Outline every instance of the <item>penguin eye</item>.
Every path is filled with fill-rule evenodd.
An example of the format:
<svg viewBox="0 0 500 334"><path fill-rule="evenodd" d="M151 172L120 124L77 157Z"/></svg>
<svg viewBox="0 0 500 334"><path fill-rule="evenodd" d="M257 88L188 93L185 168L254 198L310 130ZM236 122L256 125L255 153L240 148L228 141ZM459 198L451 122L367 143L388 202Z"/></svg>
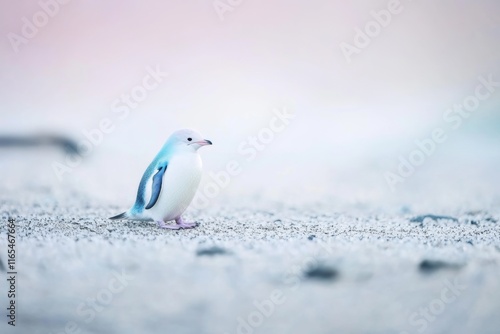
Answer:
<svg viewBox="0 0 500 334"><path fill-rule="evenodd" d="M188 141L192 141L192 138L187 138Z"/></svg>

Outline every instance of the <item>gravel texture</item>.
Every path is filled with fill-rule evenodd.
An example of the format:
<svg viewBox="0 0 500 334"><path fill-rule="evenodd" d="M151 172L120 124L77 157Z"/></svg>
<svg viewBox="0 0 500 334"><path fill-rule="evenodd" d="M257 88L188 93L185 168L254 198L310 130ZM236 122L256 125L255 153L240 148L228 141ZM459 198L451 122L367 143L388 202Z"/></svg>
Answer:
<svg viewBox="0 0 500 334"><path fill-rule="evenodd" d="M390 215L352 210L334 212L325 205L288 206L282 203L248 201L248 205L212 206L203 211L190 210L187 216L199 222L201 226L192 230L170 231L158 229L153 223L106 220L122 208L103 204L77 192L54 192L49 188L35 187L12 195L2 191L0 213L4 222L10 217L17 221L18 311L16 328L7 325L4 319L0 325L0 333L337 333L497 333L500 326L500 210L451 212L446 215L405 213ZM5 273L7 243L5 223L0 230L1 270ZM6 305L6 292L2 291L2 305Z"/></svg>
<svg viewBox="0 0 500 334"><path fill-rule="evenodd" d="M494 168L474 177L484 179L460 178L451 167L430 187L414 187L398 202L370 197L382 188L375 187L367 199L341 202L342 198L357 197L354 186L335 190L335 197L324 196L322 201L310 201L286 192L274 200L268 196L237 195L235 190L244 189L238 180L251 181L250 174L244 174L205 209L189 208L185 218L201 223L197 229L175 231L158 229L153 222L112 221L106 218L124 211L134 198L135 172L127 167L103 169L99 166L115 160L94 157L76 168L61 181L56 180L49 164L54 156L46 152L23 154L5 153L0 162L0 175L4 176L0 185L0 244L0 302L3 309L7 307L7 220L12 217L16 222L17 269L17 327L8 326L6 317L0 324L0 333L54 334L65 333L172 333L176 334L289 333L499 333L500 323L500 200ZM425 172L408 180L405 186L432 178ZM308 179L301 183L315 185Z"/></svg>

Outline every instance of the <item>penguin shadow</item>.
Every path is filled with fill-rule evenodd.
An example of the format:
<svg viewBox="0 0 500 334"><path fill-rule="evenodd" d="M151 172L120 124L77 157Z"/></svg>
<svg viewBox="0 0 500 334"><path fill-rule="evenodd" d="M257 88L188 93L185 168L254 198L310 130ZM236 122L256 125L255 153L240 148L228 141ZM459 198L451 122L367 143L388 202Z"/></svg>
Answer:
<svg viewBox="0 0 500 334"><path fill-rule="evenodd" d="M151 221L127 221L127 222L123 224L126 228L131 229L151 229L161 231L169 231L173 232L177 231L188 231L196 229L200 227L201 226L198 222L198 224L195 228L191 228L183 229L184 228L179 229L171 230L159 228L155 222Z"/></svg>
<svg viewBox="0 0 500 334"><path fill-rule="evenodd" d="M134 229L138 228L143 229L151 229L152 227L157 228L158 228L156 224L154 222L142 221L127 221L124 225L123 223L124 226L130 229Z"/></svg>

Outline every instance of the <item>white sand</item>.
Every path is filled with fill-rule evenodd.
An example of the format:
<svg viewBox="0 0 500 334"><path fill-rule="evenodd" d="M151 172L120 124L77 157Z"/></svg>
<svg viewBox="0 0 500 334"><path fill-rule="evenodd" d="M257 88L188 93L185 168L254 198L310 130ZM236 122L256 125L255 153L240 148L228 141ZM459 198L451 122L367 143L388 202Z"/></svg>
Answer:
<svg viewBox="0 0 500 334"><path fill-rule="evenodd" d="M425 333L497 333L500 326L500 285L499 281L500 241L499 212L451 212L458 221L425 219L422 223L409 221L417 214L386 215L373 213L333 212L324 206L292 207L264 201L225 207L212 207L201 212L190 210L188 218L196 217L201 224L197 229L177 231L159 230L154 224L108 220L104 218L118 212L119 208L106 206L77 193L64 191L56 195L51 189L37 187L16 192L16 196L3 192L0 210L4 222L9 216L16 219L18 251L18 325L14 330L2 320L1 333L60 333L68 323L74 322L83 333L399 333L418 333L427 325ZM115 270L134 277L122 291L111 294L107 291ZM89 306L81 305L89 298L101 298L102 309L90 322ZM452 292L444 291L445 298L454 300L448 303L441 302L444 288L456 279L466 288L455 297ZM6 264L6 227L2 225L0 246L2 262ZM276 301L261 315L255 305L272 297ZM418 314L420 307L431 308L429 320ZM255 327L239 327L239 317ZM2 291L2 308L6 302L6 293Z"/></svg>

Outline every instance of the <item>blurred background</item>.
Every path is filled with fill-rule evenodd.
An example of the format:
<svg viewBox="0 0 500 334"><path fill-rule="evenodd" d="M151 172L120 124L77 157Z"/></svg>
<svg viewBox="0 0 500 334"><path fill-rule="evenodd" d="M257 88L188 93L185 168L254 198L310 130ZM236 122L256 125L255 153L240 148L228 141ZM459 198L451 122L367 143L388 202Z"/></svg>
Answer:
<svg viewBox="0 0 500 334"><path fill-rule="evenodd" d="M0 1L0 102L0 135L9 140L49 134L70 138L86 152L82 162L58 179L54 164L67 164L65 151L0 147L0 165L3 187L12 192L27 184L34 187L76 188L101 201L125 207L132 203L141 174L172 131L185 127L195 128L216 144L202 151L206 174L203 183L210 182L209 173L224 170L229 160L239 161L243 171L221 190L215 201L237 200L242 196L300 204L317 202L366 206L386 210L405 208L442 211L466 205L470 208L487 208L499 203L500 92L493 92L456 130L442 118L446 111L475 93L479 77L500 79L500 4L493 0L469 1L401 1L399 13L392 15L389 23L348 61L341 48L343 42L354 46L357 30L374 20L373 13L388 9L388 1L337 1L257 0L236 2L216 1L72 1L66 2ZM429 138L435 128L442 128L448 137L413 175L391 190L386 180L386 172L396 172L402 156L407 158L417 147L414 141ZM237 149L269 125L275 109L291 111L295 117L251 162ZM124 112L123 94L131 94L154 69L168 74L133 107ZM94 133L96 144L85 147L86 133ZM108 132L95 135L104 118ZM24 25L39 19L35 32ZM34 17L44 7L53 15Z"/></svg>

